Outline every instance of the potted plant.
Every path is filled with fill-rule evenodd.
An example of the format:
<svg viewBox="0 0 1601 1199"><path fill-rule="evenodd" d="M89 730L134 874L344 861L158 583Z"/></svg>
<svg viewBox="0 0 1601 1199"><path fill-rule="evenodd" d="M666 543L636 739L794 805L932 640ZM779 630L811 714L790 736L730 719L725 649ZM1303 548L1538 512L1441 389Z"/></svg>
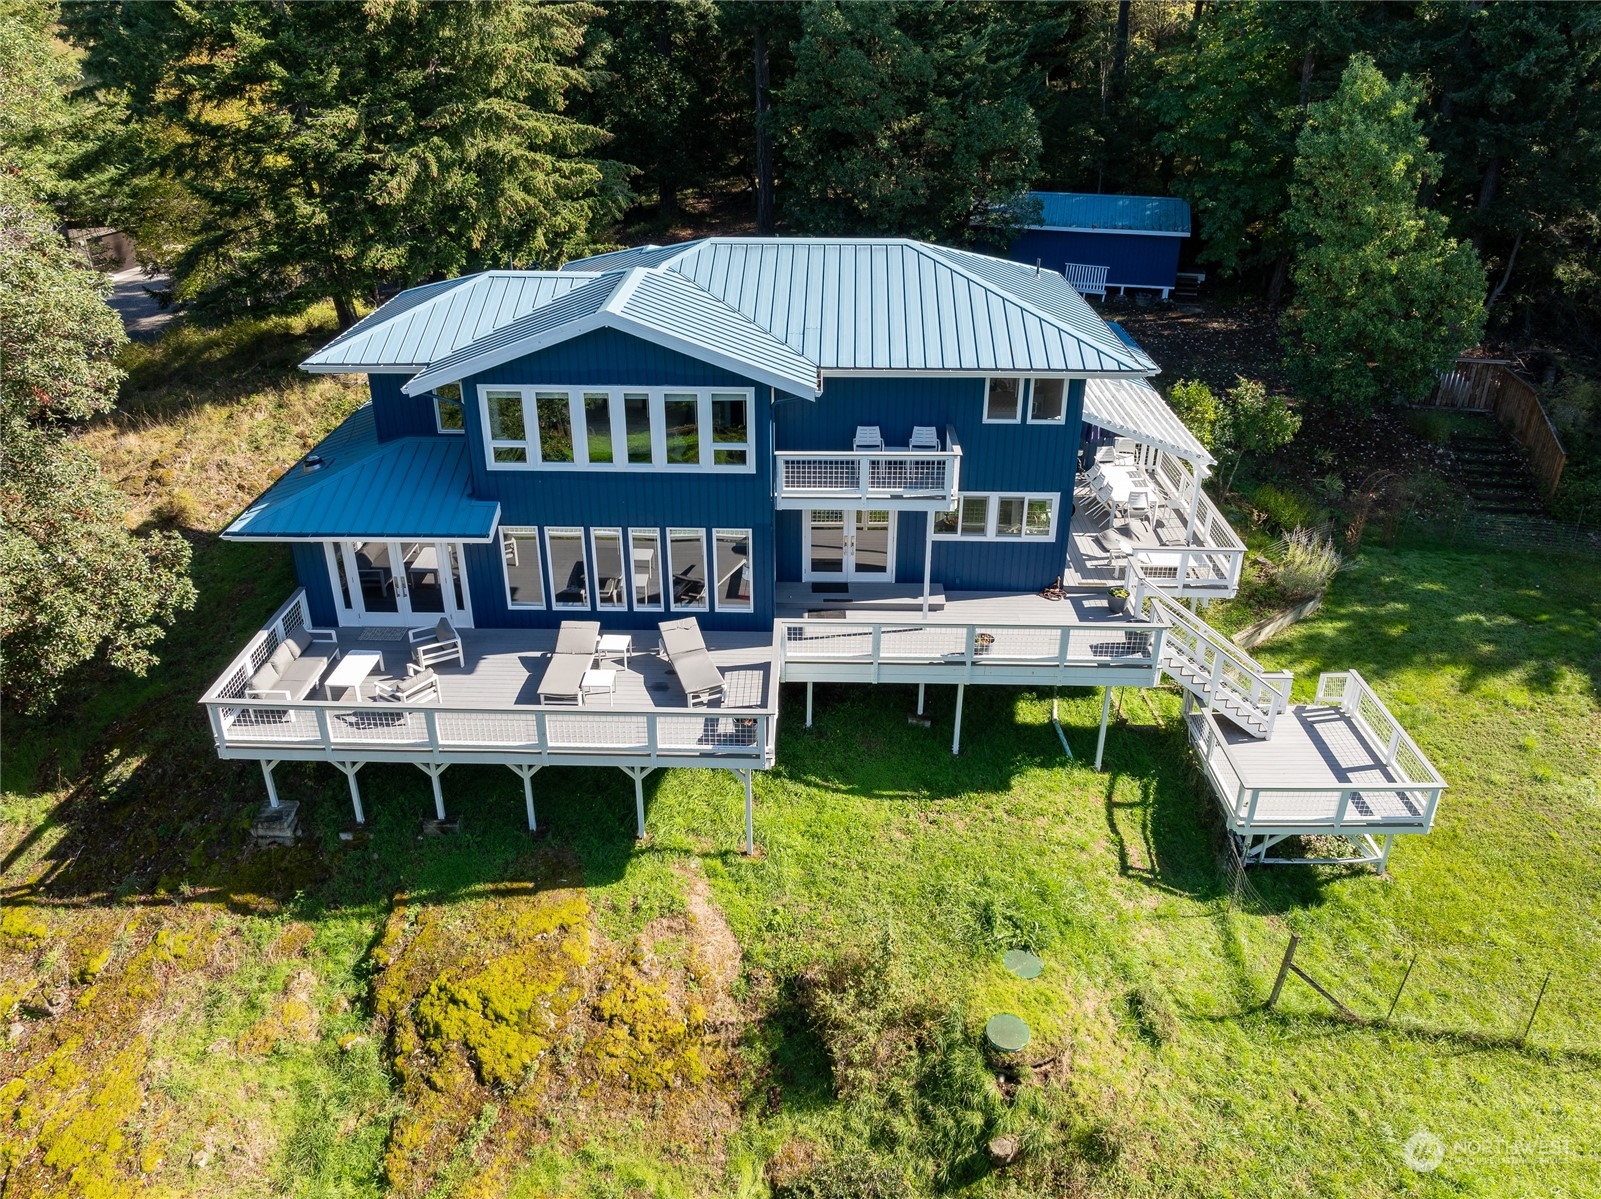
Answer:
<svg viewBox="0 0 1601 1199"><path fill-rule="evenodd" d="M1122 587L1113 587L1108 594L1108 602L1110 610L1115 614L1127 614L1129 603L1129 593L1127 589Z"/></svg>
<svg viewBox="0 0 1601 1199"><path fill-rule="evenodd" d="M975 633L974 644L974 656L986 655L993 645L995 640L994 635L986 632Z"/></svg>

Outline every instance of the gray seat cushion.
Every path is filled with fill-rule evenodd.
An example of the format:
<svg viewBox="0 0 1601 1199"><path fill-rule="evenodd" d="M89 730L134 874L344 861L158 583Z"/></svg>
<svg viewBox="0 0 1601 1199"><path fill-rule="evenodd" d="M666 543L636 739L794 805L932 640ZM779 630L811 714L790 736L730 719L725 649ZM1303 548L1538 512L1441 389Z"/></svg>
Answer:
<svg viewBox="0 0 1601 1199"><path fill-rule="evenodd" d="M436 627L436 637L439 642L449 642L459 640L458 634L447 618L441 618Z"/></svg>
<svg viewBox="0 0 1601 1199"><path fill-rule="evenodd" d="M601 626L599 621L563 621L559 628L557 640L554 652L558 655L587 655L592 659L597 649Z"/></svg>
<svg viewBox="0 0 1601 1199"><path fill-rule="evenodd" d="M664 622L658 627L663 647L670 659L697 650L705 651L705 644L696 619L692 617L674 621Z"/></svg>
<svg viewBox="0 0 1601 1199"><path fill-rule="evenodd" d="M723 678L713 663L708 651L701 649L672 655L672 663L678 675L680 683L688 696L695 696L723 690L724 684Z"/></svg>
<svg viewBox="0 0 1601 1199"><path fill-rule="evenodd" d="M583 674L590 668L593 660L592 655L563 654L553 654L537 690L541 698L550 697L578 701Z"/></svg>

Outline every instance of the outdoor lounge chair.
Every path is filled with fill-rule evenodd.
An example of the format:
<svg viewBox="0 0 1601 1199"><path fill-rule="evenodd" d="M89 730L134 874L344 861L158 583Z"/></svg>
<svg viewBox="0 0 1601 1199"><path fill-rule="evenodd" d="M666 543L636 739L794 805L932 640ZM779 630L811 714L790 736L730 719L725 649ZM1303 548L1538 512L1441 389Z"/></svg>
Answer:
<svg viewBox="0 0 1601 1199"><path fill-rule="evenodd" d="M454 659L458 665L465 665L461 638L448 619L442 617L434 627L408 630L408 639L413 645L413 656L417 667L427 667Z"/></svg>
<svg viewBox="0 0 1601 1199"><path fill-rule="evenodd" d="M933 426L914 426L909 442L908 448L913 451L938 452L941 448L940 440L937 428Z"/></svg>
<svg viewBox="0 0 1601 1199"><path fill-rule="evenodd" d="M443 702L439 685L440 679L431 668L420 667L413 663L408 663L406 676L400 679L378 683L375 690L375 699L389 702L404 703Z"/></svg>
<svg viewBox="0 0 1601 1199"><path fill-rule="evenodd" d="M598 647L601 626L598 621L563 621L559 628L557 640L548 665L538 687L540 701L580 704L583 674L592 668Z"/></svg>
<svg viewBox="0 0 1601 1199"><path fill-rule="evenodd" d="M1117 462L1133 463L1137 456L1137 443L1131 438L1114 438L1114 450Z"/></svg>
<svg viewBox="0 0 1601 1199"><path fill-rule="evenodd" d="M340 658L335 631L303 628L290 632L246 683L246 696L253 699L302 700L316 688L326 668Z"/></svg>
<svg viewBox="0 0 1601 1199"><path fill-rule="evenodd" d="M663 651L675 672L691 706L697 703L708 704L713 699L722 699L725 684L706 647L696 619L691 617L663 623L659 626Z"/></svg>
<svg viewBox="0 0 1601 1199"><path fill-rule="evenodd" d="M883 450L885 446L879 426L858 426L853 441L853 450L859 451L870 450Z"/></svg>

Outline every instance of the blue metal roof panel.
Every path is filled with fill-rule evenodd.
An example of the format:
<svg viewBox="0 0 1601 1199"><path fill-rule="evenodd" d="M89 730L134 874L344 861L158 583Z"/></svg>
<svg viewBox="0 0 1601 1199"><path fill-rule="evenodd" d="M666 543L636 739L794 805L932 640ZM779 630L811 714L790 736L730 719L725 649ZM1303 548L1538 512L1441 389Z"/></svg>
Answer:
<svg viewBox="0 0 1601 1199"><path fill-rule="evenodd" d="M310 452L321 457L321 468L306 471L304 458L238 516L223 533L226 538L273 540L312 539L488 539L498 516L498 503L471 498L467 440L460 438L421 437L377 442L371 406L366 404Z"/></svg>
<svg viewBox="0 0 1601 1199"><path fill-rule="evenodd" d="M1040 201L1041 215L1037 223L1031 223L1029 227L1084 230L1129 231L1187 236L1191 229L1190 208L1184 200L1172 197L1134 196L1055 192L1030 192L1028 198Z"/></svg>

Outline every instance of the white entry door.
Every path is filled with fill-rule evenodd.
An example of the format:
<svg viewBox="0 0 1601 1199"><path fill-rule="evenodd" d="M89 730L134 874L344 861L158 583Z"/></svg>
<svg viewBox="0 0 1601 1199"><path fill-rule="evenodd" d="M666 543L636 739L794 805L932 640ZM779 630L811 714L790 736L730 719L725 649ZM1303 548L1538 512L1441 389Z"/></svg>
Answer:
<svg viewBox="0 0 1601 1199"><path fill-rule="evenodd" d="M805 512L803 555L803 580L893 581L896 513L892 511L861 509L812 509Z"/></svg>
<svg viewBox="0 0 1601 1199"><path fill-rule="evenodd" d="M459 627L471 626L470 606L460 543L409 541L353 541L324 543L335 602L340 612L340 624L364 624L419 625L431 623L444 615Z"/></svg>

